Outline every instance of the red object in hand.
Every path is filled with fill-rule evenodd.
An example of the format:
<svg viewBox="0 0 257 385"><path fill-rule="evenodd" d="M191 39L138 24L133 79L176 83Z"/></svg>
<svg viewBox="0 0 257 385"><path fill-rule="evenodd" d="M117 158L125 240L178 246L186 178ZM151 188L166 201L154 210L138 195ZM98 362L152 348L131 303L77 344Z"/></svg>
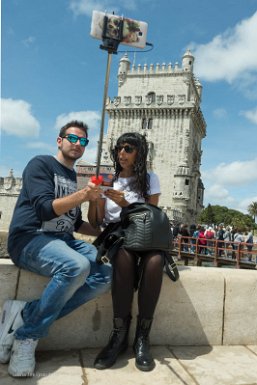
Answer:
<svg viewBox="0 0 257 385"><path fill-rule="evenodd" d="M101 175L100 174L97 178L97 176L92 176L91 178L91 182L95 184L95 185L99 185L102 184L103 180L103 176Z"/></svg>

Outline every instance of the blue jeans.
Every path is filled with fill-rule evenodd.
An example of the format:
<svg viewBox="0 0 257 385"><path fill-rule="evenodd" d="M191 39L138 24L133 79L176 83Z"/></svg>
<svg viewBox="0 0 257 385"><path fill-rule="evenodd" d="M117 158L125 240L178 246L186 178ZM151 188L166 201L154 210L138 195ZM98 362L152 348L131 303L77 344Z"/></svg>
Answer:
<svg viewBox="0 0 257 385"><path fill-rule="evenodd" d="M29 338L38 339L48 335L48 329L55 320L66 315L88 301L109 290L111 283L112 273L112 269L110 265L104 264L99 265L96 261L96 247L83 241L74 239L70 234L66 234L56 237L51 234L40 234L34 238L26 245L17 261L15 261L16 265L26 270L51 278L39 299L27 303L23 311L24 325L16 331L15 336L18 339L25 339Z"/></svg>

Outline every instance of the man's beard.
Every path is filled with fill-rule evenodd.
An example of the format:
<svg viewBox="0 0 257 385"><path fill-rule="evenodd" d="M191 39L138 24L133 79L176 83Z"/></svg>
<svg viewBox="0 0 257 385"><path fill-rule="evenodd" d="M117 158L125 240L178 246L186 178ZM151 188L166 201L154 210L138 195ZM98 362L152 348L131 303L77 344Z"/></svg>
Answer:
<svg viewBox="0 0 257 385"><path fill-rule="evenodd" d="M62 152L63 158L68 161L75 161L79 159L83 154L80 153L82 152L77 152L73 154L69 152L69 153Z"/></svg>

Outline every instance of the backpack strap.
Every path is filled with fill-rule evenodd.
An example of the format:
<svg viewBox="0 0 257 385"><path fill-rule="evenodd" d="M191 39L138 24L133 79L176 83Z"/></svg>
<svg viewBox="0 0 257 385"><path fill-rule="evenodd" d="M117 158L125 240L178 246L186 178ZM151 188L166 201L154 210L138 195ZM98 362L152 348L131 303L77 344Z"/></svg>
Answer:
<svg viewBox="0 0 257 385"><path fill-rule="evenodd" d="M122 244L124 240L123 233L120 222L108 225L105 229L93 243L97 248L97 253L96 260L99 264L112 262L111 261L118 249Z"/></svg>
<svg viewBox="0 0 257 385"><path fill-rule="evenodd" d="M166 252L165 253L165 270L167 274L172 281L177 281L179 278L179 272L176 263L171 255Z"/></svg>

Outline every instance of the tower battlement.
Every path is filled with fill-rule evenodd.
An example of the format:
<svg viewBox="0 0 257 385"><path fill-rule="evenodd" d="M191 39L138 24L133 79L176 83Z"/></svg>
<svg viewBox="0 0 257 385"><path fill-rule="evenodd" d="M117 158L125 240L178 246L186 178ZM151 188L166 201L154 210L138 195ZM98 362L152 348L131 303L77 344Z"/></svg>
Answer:
<svg viewBox="0 0 257 385"><path fill-rule="evenodd" d="M0 177L0 194L7 195L14 195L18 196L22 186L22 178L20 177L14 177L13 172L13 170L11 169L8 176L6 177Z"/></svg>
<svg viewBox="0 0 257 385"><path fill-rule="evenodd" d="M8 231L14 208L19 194L22 186L22 177L14 177L13 170L11 169L7 177L0 177L0 231Z"/></svg>

